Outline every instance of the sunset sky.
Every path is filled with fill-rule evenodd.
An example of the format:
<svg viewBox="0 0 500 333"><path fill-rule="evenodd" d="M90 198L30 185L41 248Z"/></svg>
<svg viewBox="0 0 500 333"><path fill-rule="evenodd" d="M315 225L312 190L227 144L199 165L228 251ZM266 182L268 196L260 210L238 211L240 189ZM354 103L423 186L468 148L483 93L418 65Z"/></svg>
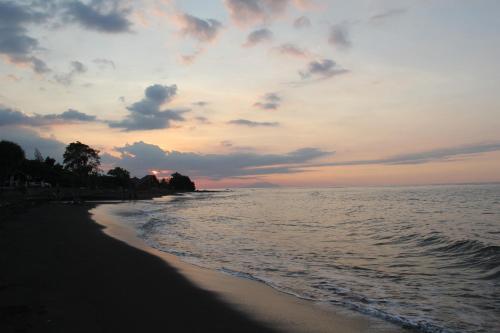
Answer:
<svg viewBox="0 0 500 333"><path fill-rule="evenodd" d="M100 150L104 171L111 166L123 166L139 177L154 171L164 177L175 171L190 175L201 188L244 186L266 183L291 186L393 185L500 181L500 18L499 0L357 0L146 0L128 1L0 0L0 138L20 143L30 159L36 149L61 161L65 145L78 140Z"/></svg>

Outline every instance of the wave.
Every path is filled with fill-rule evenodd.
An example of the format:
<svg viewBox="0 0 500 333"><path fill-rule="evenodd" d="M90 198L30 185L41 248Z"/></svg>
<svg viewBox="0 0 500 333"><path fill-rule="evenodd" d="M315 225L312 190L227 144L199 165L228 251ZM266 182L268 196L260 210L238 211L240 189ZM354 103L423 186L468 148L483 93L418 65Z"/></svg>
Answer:
<svg viewBox="0 0 500 333"><path fill-rule="evenodd" d="M414 248L416 256L424 256L435 257L448 260L451 259L455 262L447 262L446 267L476 268L486 274L482 278L495 279L499 278L497 271L500 269L500 246L489 244L479 240L469 239L454 240L443 234L436 232L431 232L424 236L415 233L394 237L396 236L375 237L382 241L373 244L377 246L404 244Z"/></svg>
<svg viewBox="0 0 500 333"><path fill-rule="evenodd" d="M256 276L246 272L237 271L224 267L220 268L217 271L233 276L250 280L257 282L262 283L280 292L299 298L304 300L317 302L319 299L308 297L292 291L287 288L282 287L272 281L271 280Z"/></svg>
<svg viewBox="0 0 500 333"><path fill-rule="evenodd" d="M392 314L374 307L366 306L362 306L356 303L347 301L331 301L331 303L335 305L339 305L361 313L376 317L399 325L405 328L416 330L427 333L459 333L460 331L453 330L444 328L431 322L426 319L422 318L409 318L396 314Z"/></svg>
<svg viewBox="0 0 500 333"><path fill-rule="evenodd" d="M486 244L477 240L465 239L467 240L460 240L452 242L449 244L434 249L434 251L438 252L440 256L444 256L449 258L453 258L461 261L463 267L476 268L487 274L481 278L488 279L495 279L499 278L498 270L500 270L500 246ZM491 271L495 271L492 274Z"/></svg>
<svg viewBox="0 0 500 333"><path fill-rule="evenodd" d="M326 300L303 295L281 286L273 281L245 272L237 271L222 266L218 271L232 276L262 283L280 292L305 300L315 302L328 303L335 306L339 306L388 321L409 329L415 329L427 333L460 333L457 331L446 329L430 322L424 318L418 319L413 319L390 313L369 305L382 302L385 303L388 301L377 301L369 299L367 297L349 293L346 288L332 287L326 288L331 291L335 290L340 295L345 296L341 298Z"/></svg>
<svg viewBox="0 0 500 333"><path fill-rule="evenodd" d="M155 201L139 206L143 211L130 213L131 220L141 236L151 247L178 256L188 263L264 284L279 291L302 299L332 304L380 318L423 332L437 333L497 331L498 326L493 319L500 304L495 296L500 285L500 245L497 241L500 233L494 215L481 215L490 204L477 204L464 208L460 197L451 200L449 195L425 191L422 195L413 193L410 201L399 191L394 192L377 190L367 196L361 191L328 193L322 190L291 191L281 198L273 191L244 191L230 193L196 194ZM481 218L482 223L473 224L473 217ZM309 208L302 211L296 209L300 205ZM435 199L441 199L442 204L435 204ZM276 211L291 212L282 215ZM438 198L427 199L432 194Z"/></svg>

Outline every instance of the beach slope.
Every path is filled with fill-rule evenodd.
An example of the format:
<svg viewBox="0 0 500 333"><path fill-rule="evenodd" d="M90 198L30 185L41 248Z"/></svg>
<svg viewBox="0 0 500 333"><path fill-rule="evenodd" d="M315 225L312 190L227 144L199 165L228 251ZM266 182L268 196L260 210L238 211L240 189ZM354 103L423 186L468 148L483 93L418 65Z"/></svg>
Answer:
<svg viewBox="0 0 500 333"><path fill-rule="evenodd" d="M46 204L8 218L1 218L0 227L0 332L216 332L270 332L274 331L223 303L214 294L197 287L159 258L130 246L103 233L102 228L89 217L89 206L74 206L58 204Z"/></svg>

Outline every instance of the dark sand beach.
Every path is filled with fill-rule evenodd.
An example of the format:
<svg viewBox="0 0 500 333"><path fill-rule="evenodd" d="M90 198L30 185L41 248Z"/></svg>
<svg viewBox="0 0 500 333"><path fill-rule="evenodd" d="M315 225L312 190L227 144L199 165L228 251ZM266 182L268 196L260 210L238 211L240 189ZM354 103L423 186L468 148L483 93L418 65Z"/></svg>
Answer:
<svg viewBox="0 0 500 333"><path fill-rule="evenodd" d="M159 258L129 246L102 233L101 227L90 219L87 206L47 205L31 209L27 212L1 222L0 239L0 332L177 332L273 332L227 306L212 294L195 286L175 270Z"/></svg>
<svg viewBox="0 0 500 333"><path fill-rule="evenodd" d="M106 205L80 205L46 204L2 220L0 227L0 332L257 332L401 332L405 330L382 321L357 314L346 314L286 295L259 283L233 277L180 262L176 257L148 248L122 225L106 214Z"/></svg>

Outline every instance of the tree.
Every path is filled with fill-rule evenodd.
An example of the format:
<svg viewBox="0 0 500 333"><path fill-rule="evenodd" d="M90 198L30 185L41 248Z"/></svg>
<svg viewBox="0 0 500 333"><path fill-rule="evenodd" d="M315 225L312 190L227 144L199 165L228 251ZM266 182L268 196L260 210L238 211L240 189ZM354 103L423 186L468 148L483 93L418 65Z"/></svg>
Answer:
<svg viewBox="0 0 500 333"><path fill-rule="evenodd" d="M65 152L63 156L64 160L63 159L64 168L79 176L81 180L89 178L88 176L97 174L99 170L100 162L99 151L92 148L87 145L78 141L69 144L66 148Z"/></svg>
<svg viewBox="0 0 500 333"><path fill-rule="evenodd" d="M138 188L141 189L150 189L159 187L160 183L155 175L154 174L152 175L147 175L140 179L137 185Z"/></svg>
<svg viewBox="0 0 500 333"><path fill-rule="evenodd" d="M35 149L34 156L36 161L41 162L39 163L43 163L44 161L43 157L40 151L36 148Z"/></svg>
<svg viewBox="0 0 500 333"><path fill-rule="evenodd" d="M125 186L129 184L130 180L130 173L126 169L119 167L112 168L114 169L109 170L107 174L116 178L118 182L121 186Z"/></svg>
<svg viewBox="0 0 500 333"><path fill-rule="evenodd" d="M0 143L0 178L2 181L9 177L18 168L22 165L25 159L25 154L23 149L17 144L13 142L1 140Z"/></svg>
<svg viewBox="0 0 500 333"><path fill-rule="evenodd" d="M195 183L191 181L189 177L176 172L176 173L172 174L169 183L170 188L175 191L185 191L190 192L195 191Z"/></svg>
<svg viewBox="0 0 500 333"><path fill-rule="evenodd" d="M50 167L54 167L56 163L56 160L55 159L48 156L47 156L45 160L45 164Z"/></svg>
<svg viewBox="0 0 500 333"><path fill-rule="evenodd" d="M125 169L120 167L116 167L110 170L109 170L107 174L118 178L126 179L130 179L130 172Z"/></svg>

